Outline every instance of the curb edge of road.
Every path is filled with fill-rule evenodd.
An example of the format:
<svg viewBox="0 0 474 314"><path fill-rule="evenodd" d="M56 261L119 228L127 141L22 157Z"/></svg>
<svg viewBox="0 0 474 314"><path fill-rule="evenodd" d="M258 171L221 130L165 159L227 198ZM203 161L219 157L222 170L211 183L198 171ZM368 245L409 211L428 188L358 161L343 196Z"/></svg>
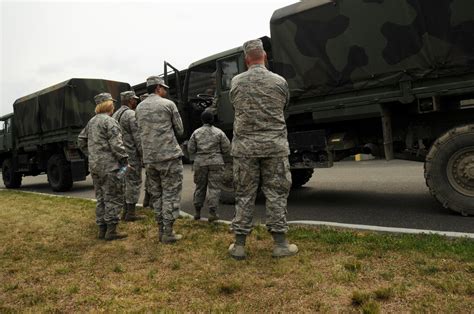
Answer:
<svg viewBox="0 0 474 314"><path fill-rule="evenodd" d="M288 221L288 224L307 226L323 226L354 230L369 231L390 233L413 234L417 234L438 235L453 238L467 238L474 239L474 233L469 233L445 231L407 228L388 227L369 225L350 224L333 222L306 220L296 220L294 221ZM76 197L72 196L51 194L31 191L18 191L20 192L41 195L63 198L88 200L96 203L96 199ZM180 216L190 218L194 216L184 211L180 211ZM222 220L218 220L217 222L230 225L232 221ZM142 203L137 203L137 206L143 208ZM0 190L10 190L5 188L0 188ZM206 221L208 218L202 218L200 219Z"/></svg>

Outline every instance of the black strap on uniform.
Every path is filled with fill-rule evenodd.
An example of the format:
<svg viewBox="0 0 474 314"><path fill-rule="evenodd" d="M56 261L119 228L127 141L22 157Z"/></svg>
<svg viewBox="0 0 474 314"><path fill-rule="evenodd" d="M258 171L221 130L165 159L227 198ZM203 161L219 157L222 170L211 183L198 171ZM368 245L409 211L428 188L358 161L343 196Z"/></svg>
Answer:
<svg viewBox="0 0 474 314"><path fill-rule="evenodd" d="M122 117L122 116L124 113L125 112L130 109L128 108L127 108L121 112L117 120L119 123L120 125L120 121Z"/></svg>

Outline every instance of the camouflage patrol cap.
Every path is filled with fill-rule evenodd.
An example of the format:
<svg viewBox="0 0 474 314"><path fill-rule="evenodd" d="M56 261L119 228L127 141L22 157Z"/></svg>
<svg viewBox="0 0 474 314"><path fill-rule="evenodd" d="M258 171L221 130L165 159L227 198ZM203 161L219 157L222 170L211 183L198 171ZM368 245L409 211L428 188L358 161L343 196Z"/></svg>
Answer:
<svg viewBox="0 0 474 314"><path fill-rule="evenodd" d="M117 101L111 97L113 96L109 93L103 92L105 93L101 93L95 96L94 95L94 100L96 104L97 105L103 102L109 100L111 100L115 102Z"/></svg>
<svg viewBox="0 0 474 314"><path fill-rule="evenodd" d="M169 88L169 86L165 84L164 79L158 76L151 76L146 79L146 84L147 88L149 86L156 85L160 85L166 88Z"/></svg>
<svg viewBox="0 0 474 314"><path fill-rule="evenodd" d="M142 101L148 97L150 95L147 93L140 95L140 100Z"/></svg>
<svg viewBox="0 0 474 314"><path fill-rule="evenodd" d="M264 50L262 41L259 39L253 39L255 40L250 40L246 42L243 45L243 49L246 56L250 51L255 50Z"/></svg>
<svg viewBox="0 0 474 314"><path fill-rule="evenodd" d="M138 100L140 98L138 97L137 97L134 91L127 91L120 93L121 102L122 101L128 100L133 98Z"/></svg>

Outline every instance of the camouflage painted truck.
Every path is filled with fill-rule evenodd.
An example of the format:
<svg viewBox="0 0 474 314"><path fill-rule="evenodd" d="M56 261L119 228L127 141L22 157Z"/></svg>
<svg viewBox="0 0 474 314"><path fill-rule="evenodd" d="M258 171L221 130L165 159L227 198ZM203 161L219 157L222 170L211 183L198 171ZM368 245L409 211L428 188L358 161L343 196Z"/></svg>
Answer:
<svg viewBox="0 0 474 314"><path fill-rule="evenodd" d="M13 103L13 113L0 117L0 161L4 185L8 188L17 188L21 186L23 176L35 176L43 173L47 174L48 181L53 191L68 191L72 186L74 181L85 180L88 173L87 159L78 148L76 143L78 134L94 114L95 105L93 99L94 95L103 92L110 92L114 98L119 97L120 92L130 89L130 85L126 83L96 79L78 79L74 78L18 99Z"/></svg>
<svg viewBox="0 0 474 314"><path fill-rule="evenodd" d="M363 152L390 159L396 158L424 162L426 182L432 195L445 207L465 215L474 213L474 0L308 0L276 10L270 21L271 38L262 38L268 57L268 67L288 80L291 92L291 101L286 113L291 153L290 157L294 186L301 186L309 180L315 167L331 167L333 161L338 161L348 156ZM173 79L173 92L186 125L187 136L200 125L199 114L216 97L218 124L232 138L233 109L229 101L229 90L232 77L246 70L241 48L235 48L192 63L186 71L171 71L165 62L165 76Z"/></svg>

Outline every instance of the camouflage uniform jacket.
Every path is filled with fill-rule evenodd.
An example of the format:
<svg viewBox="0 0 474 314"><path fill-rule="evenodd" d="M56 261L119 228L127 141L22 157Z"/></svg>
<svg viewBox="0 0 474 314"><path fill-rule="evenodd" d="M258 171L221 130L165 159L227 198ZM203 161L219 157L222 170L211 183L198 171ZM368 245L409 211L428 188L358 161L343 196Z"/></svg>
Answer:
<svg viewBox="0 0 474 314"><path fill-rule="evenodd" d="M133 158L137 159L141 158L142 153L140 137L139 136L138 126L136 121L135 112L126 106L122 105L112 116L118 122L121 127L122 131L123 142L129 158Z"/></svg>
<svg viewBox="0 0 474 314"><path fill-rule="evenodd" d="M230 99L235 111L231 155L237 157L280 157L289 155L289 149L287 137L287 130L284 115L284 110L289 101L289 91L287 82L284 78L267 70L264 65L252 65L247 71L234 77L231 82Z"/></svg>
<svg viewBox="0 0 474 314"><path fill-rule="evenodd" d="M102 175L120 168L121 165L127 164L128 156L124 147L120 127L116 120L115 120L106 114L98 114L92 118L78 136L78 144L80 148L89 158L89 168L91 172Z"/></svg>
<svg viewBox="0 0 474 314"><path fill-rule="evenodd" d="M204 124L203 126L195 130L191 136L188 143L188 152L191 154L196 154L194 161L194 165L197 166L224 165L223 154L228 154L230 150L230 142L222 130L209 124Z"/></svg>
<svg viewBox="0 0 474 314"><path fill-rule="evenodd" d="M182 121L176 106L172 101L161 97L153 93L138 105L135 113L139 130L143 153L143 162L147 164L165 161L182 157L183 153L176 138L175 131L178 136L182 135L184 131Z"/></svg>

